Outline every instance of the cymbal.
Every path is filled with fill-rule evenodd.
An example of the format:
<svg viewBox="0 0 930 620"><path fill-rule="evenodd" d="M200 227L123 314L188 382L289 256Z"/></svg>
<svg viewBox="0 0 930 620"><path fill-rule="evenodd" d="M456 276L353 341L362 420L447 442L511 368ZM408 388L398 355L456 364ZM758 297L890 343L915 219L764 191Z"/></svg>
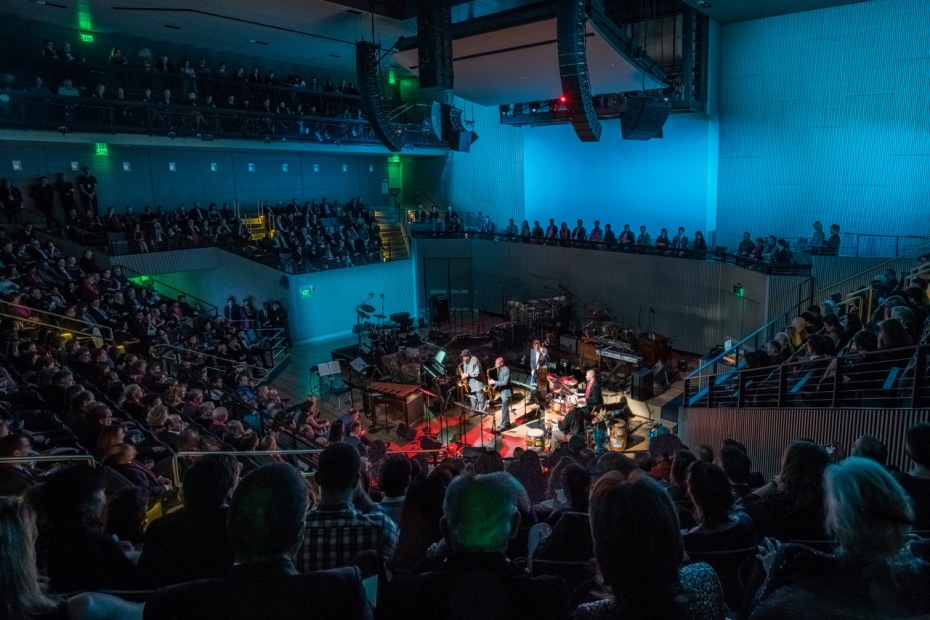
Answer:
<svg viewBox="0 0 930 620"><path fill-rule="evenodd" d="M368 313L374 313L376 309L376 308L369 304L362 304L360 307L361 310Z"/></svg>
<svg viewBox="0 0 930 620"><path fill-rule="evenodd" d="M369 315L365 312L359 309L356 310L358 316L365 318L369 318Z"/></svg>
<svg viewBox="0 0 930 620"><path fill-rule="evenodd" d="M374 314L373 317L379 319L383 319L387 318L386 315L380 314Z"/></svg>
<svg viewBox="0 0 930 620"><path fill-rule="evenodd" d="M558 379L563 385L572 386L577 385L578 381L575 377L571 376L565 376Z"/></svg>

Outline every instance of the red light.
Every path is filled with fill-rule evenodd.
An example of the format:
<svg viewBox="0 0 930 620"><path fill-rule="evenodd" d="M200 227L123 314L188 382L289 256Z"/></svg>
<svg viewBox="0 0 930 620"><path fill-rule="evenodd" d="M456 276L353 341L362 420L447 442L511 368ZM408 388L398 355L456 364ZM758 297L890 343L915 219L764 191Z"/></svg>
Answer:
<svg viewBox="0 0 930 620"><path fill-rule="evenodd" d="M560 101L561 103L565 103L566 102L566 98L564 95L560 97Z"/></svg>

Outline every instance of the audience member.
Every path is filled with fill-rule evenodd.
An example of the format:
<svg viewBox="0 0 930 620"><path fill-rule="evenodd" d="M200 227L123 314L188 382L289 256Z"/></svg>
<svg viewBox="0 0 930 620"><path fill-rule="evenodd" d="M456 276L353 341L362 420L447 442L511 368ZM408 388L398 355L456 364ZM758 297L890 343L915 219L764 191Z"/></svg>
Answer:
<svg viewBox="0 0 930 620"><path fill-rule="evenodd" d="M353 567L299 575L295 567L295 558L301 545L306 513L309 506L308 489L300 473L289 464L274 464L261 467L244 477L234 493L229 511L228 530L236 561L227 576L169 586L155 592L145 605L146 620L171 619L202 619L305 618L310 612L314 618L357 619L372 618L371 609L366 601L359 570Z"/></svg>
<svg viewBox="0 0 930 620"><path fill-rule="evenodd" d="M723 593L718 578L707 564L699 563L682 566L684 550L676 512L671 500L660 484L642 473L634 472L627 480L617 473L608 472L592 487L590 512L595 556L600 574L605 584L610 587L611 597L596 602L581 604L574 617L580 620L622 617L663 619L672 618L723 619L725 608Z"/></svg>
<svg viewBox="0 0 930 620"><path fill-rule="evenodd" d="M784 618L902 618L923 617L930 612L930 564L916 558L907 545L915 514L906 493L885 469L870 459L851 457L839 465L831 466L825 473L826 528L836 541L835 552L829 555L795 544L783 545L769 539L760 549L760 558L769 575L758 596L760 603L752 615L753 619Z"/></svg>
<svg viewBox="0 0 930 620"><path fill-rule="evenodd" d="M444 504L444 515L440 522L444 539L453 551L441 569L421 575L396 575L387 588L379 611L379 618L410 618L411 601L416 601L417 616L427 617L453 617L463 619L508 620L519 617L563 619L569 616L569 597L565 583L553 577L533 577L510 562L505 555L508 542L517 533L520 523L519 503L528 503L525 492L509 474L500 472L486 475L466 474L455 479L447 489Z"/></svg>
<svg viewBox="0 0 930 620"><path fill-rule="evenodd" d="M145 542L138 565L149 586L157 587L194 580L225 576L232 565L233 553L226 530L228 511L227 502L238 481L239 465L232 457L223 455L208 455L195 460L184 474L181 495L184 507L153 522L145 532Z"/></svg>
<svg viewBox="0 0 930 620"><path fill-rule="evenodd" d="M823 541L827 538L824 530L823 501L823 473L829 461L827 453L822 447L807 441L796 441L785 450L782 460L781 471L775 480L745 496L742 501L746 511L752 519L758 534L787 542L794 540Z"/></svg>
<svg viewBox="0 0 930 620"><path fill-rule="evenodd" d="M350 565L356 556L363 551L375 550L383 562L389 563L397 546L398 536L397 526L385 513L377 511L364 515L353 506L353 498L360 487L361 458L357 449L345 443L335 443L326 447L320 457L315 479L320 488L321 502L307 516L303 545L297 560L297 566L302 572L346 566Z"/></svg>

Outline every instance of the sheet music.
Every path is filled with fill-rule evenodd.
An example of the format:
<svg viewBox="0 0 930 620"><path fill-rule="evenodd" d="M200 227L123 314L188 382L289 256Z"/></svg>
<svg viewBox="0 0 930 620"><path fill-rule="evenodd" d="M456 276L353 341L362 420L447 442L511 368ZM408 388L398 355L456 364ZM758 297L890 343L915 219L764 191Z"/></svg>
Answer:
<svg viewBox="0 0 930 620"><path fill-rule="evenodd" d="M324 363L318 364L318 370L321 377L326 377L328 376L341 374L341 368L338 360Z"/></svg>

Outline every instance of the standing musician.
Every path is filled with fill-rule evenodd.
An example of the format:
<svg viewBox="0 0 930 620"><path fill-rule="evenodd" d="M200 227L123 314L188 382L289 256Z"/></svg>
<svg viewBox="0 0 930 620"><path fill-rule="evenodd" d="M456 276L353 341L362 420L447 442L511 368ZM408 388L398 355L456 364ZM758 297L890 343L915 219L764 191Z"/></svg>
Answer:
<svg viewBox="0 0 930 620"><path fill-rule="evenodd" d="M533 341L529 358L531 374L530 380L531 388L531 393L534 398L538 397L538 391L541 383L543 394L543 398L545 398L548 385L546 378L547 373L540 373L539 370L546 369L549 362L549 352L538 339L537 339Z"/></svg>
<svg viewBox="0 0 930 620"><path fill-rule="evenodd" d="M510 402L512 395L512 391L510 381L510 369L504 364L504 360L501 356L495 359L495 367L497 371L497 379L488 378L488 383L495 389L500 390L500 394L502 406L501 412L502 416L500 426L493 431L498 434L507 430L510 426Z"/></svg>
<svg viewBox="0 0 930 620"><path fill-rule="evenodd" d="M472 409L483 412L487 411L487 398L484 392L484 385L481 380L482 372L481 362L469 352L468 348L461 351L462 364L459 366L460 378L465 388L466 393L472 406Z"/></svg>

